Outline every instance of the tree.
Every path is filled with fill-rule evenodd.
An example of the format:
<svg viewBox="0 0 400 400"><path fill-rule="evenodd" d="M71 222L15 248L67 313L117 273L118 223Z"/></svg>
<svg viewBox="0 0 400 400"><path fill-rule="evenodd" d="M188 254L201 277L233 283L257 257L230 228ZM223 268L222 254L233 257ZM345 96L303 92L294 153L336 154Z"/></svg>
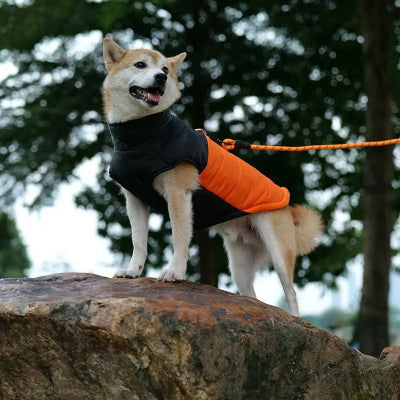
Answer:
<svg viewBox="0 0 400 400"><path fill-rule="evenodd" d="M387 147L376 149L369 149L366 156L364 172L363 219L364 224L363 239L364 269L363 285L358 326L358 333L361 351L367 354L378 356L383 347L389 345L388 307L389 279L392 252L390 244L390 238L393 226L393 191L392 187L393 173L393 147ZM360 0L360 6L363 22L365 83L368 102L366 116L367 138L372 141L389 139L393 138L393 126L392 117L393 100L391 72L391 53L393 22L393 1L387 0Z"/></svg>
<svg viewBox="0 0 400 400"><path fill-rule="evenodd" d="M21 238L14 220L6 213L0 211L0 278L13 277L19 277L24 276L26 270L31 266L27 255L26 248Z"/></svg>

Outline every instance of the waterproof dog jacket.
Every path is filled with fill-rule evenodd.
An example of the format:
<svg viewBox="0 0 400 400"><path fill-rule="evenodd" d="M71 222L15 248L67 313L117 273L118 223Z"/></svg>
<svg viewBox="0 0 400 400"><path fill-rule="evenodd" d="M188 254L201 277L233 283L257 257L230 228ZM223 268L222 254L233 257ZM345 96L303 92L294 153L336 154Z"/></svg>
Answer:
<svg viewBox="0 0 400 400"><path fill-rule="evenodd" d="M173 168L183 161L189 161L199 170L201 188L193 193L193 230L200 230L228 220L252 213L279 209L288 205L290 194L286 188L278 186L260 172L233 154L228 152L202 132L194 130L167 110L144 118L120 123L108 124L114 145L114 151L110 168L110 176L123 187L155 210L162 213L168 212L165 199L153 189L153 182L156 176Z"/></svg>

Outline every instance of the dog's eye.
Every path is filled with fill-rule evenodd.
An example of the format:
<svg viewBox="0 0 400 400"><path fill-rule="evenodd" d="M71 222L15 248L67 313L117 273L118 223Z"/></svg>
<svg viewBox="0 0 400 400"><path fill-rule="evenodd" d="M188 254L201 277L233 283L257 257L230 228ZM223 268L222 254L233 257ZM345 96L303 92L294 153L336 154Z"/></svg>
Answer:
<svg viewBox="0 0 400 400"><path fill-rule="evenodd" d="M167 75L169 71L167 67L163 67L162 70L166 75Z"/></svg>
<svg viewBox="0 0 400 400"><path fill-rule="evenodd" d="M142 62L136 62L138 63L134 64L135 67L139 69L143 69L146 68L147 64L146 66L146 63Z"/></svg>

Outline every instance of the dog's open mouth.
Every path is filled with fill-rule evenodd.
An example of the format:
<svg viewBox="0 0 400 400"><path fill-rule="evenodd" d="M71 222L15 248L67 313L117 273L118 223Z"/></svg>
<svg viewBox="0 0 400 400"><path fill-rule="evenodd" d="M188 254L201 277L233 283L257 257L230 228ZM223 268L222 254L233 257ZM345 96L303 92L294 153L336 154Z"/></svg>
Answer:
<svg viewBox="0 0 400 400"><path fill-rule="evenodd" d="M138 99L143 101L152 106L156 106L159 102L164 93L164 91L159 87L153 87L143 88L136 86L131 86L129 89L129 93L134 97Z"/></svg>

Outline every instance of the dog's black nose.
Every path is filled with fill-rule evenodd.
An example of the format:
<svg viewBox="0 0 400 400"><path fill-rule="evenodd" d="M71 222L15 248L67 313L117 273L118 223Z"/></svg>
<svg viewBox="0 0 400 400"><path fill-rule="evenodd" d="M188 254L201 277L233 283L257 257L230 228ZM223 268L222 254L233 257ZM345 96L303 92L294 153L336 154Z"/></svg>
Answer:
<svg viewBox="0 0 400 400"><path fill-rule="evenodd" d="M157 73L154 77L155 82L160 83L158 84L162 84L165 83L167 79L167 75L164 73Z"/></svg>

